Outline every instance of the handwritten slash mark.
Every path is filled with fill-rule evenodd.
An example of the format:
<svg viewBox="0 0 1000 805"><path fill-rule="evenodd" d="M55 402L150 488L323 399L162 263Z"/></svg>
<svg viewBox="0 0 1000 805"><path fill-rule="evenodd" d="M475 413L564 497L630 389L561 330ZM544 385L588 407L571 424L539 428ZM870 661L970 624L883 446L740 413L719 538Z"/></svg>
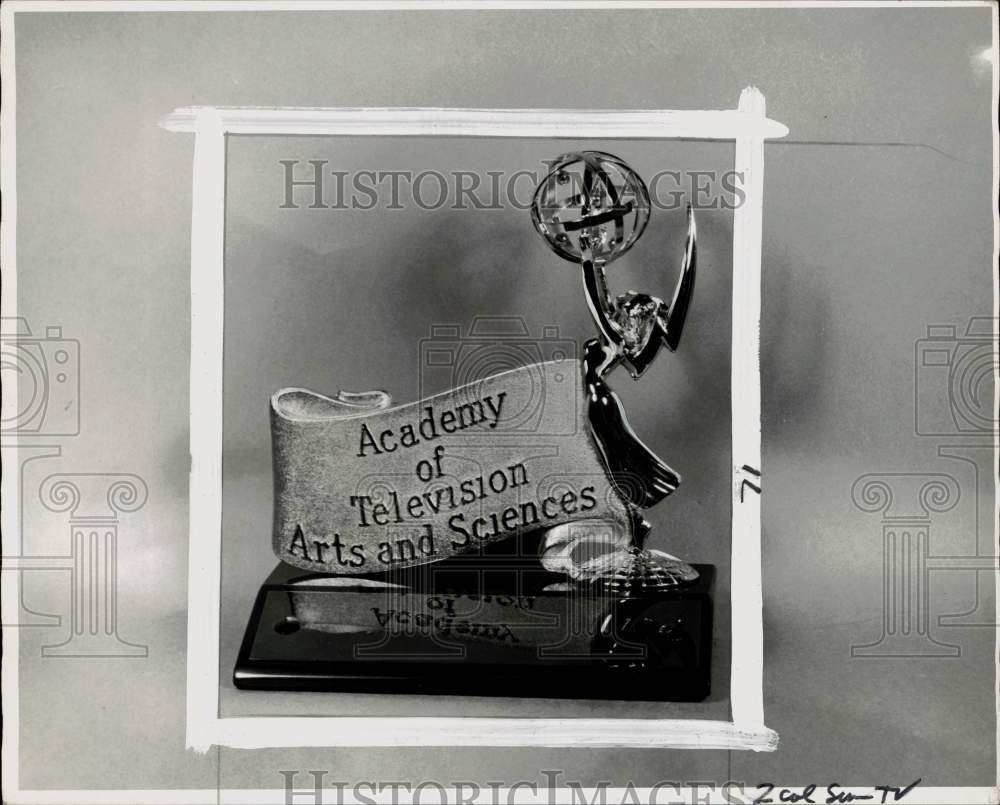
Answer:
<svg viewBox="0 0 1000 805"><path fill-rule="evenodd" d="M893 802L898 802L904 797L921 782L922 778L919 778L908 786L902 788L882 785L874 786L875 790L882 792L882 803L889 801L887 797L890 792L893 794Z"/></svg>
<svg viewBox="0 0 1000 805"><path fill-rule="evenodd" d="M746 487L748 487L758 494L761 494L761 485L752 483L749 479L744 478L741 480L740 491L740 502L743 502L744 498L744 491ZM747 464L744 464L741 468L742 471L750 474L756 478L761 479L761 472Z"/></svg>

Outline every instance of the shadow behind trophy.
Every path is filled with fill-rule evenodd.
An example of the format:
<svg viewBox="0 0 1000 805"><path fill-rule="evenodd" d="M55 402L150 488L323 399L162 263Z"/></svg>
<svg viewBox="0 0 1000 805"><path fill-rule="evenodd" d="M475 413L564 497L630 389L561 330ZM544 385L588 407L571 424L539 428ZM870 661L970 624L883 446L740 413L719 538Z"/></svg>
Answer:
<svg viewBox="0 0 1000 805"><path fill-rule="evenodd" d="M258 593L234 670L234 684L243 689L356 691L661 700L702 700L710 691L713 565L692 565L643 544L651 527L641 513L675 491L681 478L636 437L606 376L620 364L637 380L664 346L676 351L695 283L696 227L689 207L687 239L678 283L671 304L635 291L610 297L605 270L637 241L649 220L650 202L644 182L623 161L607 153L587 151L563 155L537 188L531 212L534 226L555 253L580 267L586 298L598 330L571 376L578 385L562 401L551 378L563 378L567 370L550 361L504 373L395 409L385 392L340 393L333 398L300 389L280 390L272 399L275 494L274 550L281 561ZM530 461L523 440L504 441L504 402L515 404L526 392L528 370L545 381L545 404L575 427L568 427L555 457ZM408 447L419 456L411 494L385 483L379 493L358 494L357 480L376 466L400 476ZM477 460L483 474L451 482L442 468L458 467L469 440L488 434ZM539 480L588 469L602 480L581 488L547 486Z"/></svg>

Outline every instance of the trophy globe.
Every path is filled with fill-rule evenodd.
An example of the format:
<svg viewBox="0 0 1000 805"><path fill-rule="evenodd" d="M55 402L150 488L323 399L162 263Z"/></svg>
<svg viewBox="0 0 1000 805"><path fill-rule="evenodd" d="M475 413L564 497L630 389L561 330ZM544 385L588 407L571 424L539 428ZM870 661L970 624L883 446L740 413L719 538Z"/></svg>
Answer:
<svg viewBox="0 0 1000 805"><path fill-rule="evenodd" d="M650 210L650 200L645 184L635 171L616 156L603 152L586 151L564 154L556 160L551 171L536 189L531 209L532 223L556 254L572 262L581 263L589 251L589 259L607 265L630 249L642 234L648 222Z"/></svg>

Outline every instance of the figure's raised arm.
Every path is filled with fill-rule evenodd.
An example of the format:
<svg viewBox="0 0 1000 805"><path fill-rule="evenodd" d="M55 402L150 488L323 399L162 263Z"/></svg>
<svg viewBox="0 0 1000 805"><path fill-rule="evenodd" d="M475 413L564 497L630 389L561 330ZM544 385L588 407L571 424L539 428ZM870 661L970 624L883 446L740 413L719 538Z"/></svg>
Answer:
<svg viewBox="0 0 1000 805"><path fill-rule="evenodd" d="M689 203L687 207L687 217L688 229L681 271L671 304L658 317L658 322L664 343L672 351L677 351L695 283L697 255L696 239L697 235L694 213Z"/></svg>
<svg viewBox="0 0 1000 805"><path fill-rule="evenodd" d="M586 297L588 306L602 337L618 351L623 347L624 335L613 319L615 310L608 291L606 277L603 264L593 262L586 249L582 266L582 272Z"/></svg>

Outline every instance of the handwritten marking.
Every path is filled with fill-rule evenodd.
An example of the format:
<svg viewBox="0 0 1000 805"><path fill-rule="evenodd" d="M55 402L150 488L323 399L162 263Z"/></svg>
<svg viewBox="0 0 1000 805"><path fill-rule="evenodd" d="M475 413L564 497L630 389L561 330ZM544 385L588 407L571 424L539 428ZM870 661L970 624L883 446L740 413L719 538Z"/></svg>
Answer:
<svg viewBox="0 0 1000 805"><path fill-rule="evenodd" d="M783 788L777 790L776 797L771 797L777 787L771 783L761 783L756 786L763 791L754 801L754 805L766 805L770 803L808 803L812 805L822 802L828 805L868 801L877 801L881 805L891 802L899 802L921 783L922 777L907 786L876 785L872 788L881 795L879 800L876 794L861 794L845 789L838 783L831 783L826 788L826 798L819 800L813 798L818 786L814 784L810 784L801 789Z"/></svg>
<svg viewBox="0 0 1000 805"><path fill-rule="evenodd" d="M756 494L761 494L761 485L755 484L745 477L741 479L740 490L740 502L744 501L744 493L745 487L749 486ZM759 480L761 477L761 472L747 464L745 464L740 468L740 472L750 474Z"/></svg>

